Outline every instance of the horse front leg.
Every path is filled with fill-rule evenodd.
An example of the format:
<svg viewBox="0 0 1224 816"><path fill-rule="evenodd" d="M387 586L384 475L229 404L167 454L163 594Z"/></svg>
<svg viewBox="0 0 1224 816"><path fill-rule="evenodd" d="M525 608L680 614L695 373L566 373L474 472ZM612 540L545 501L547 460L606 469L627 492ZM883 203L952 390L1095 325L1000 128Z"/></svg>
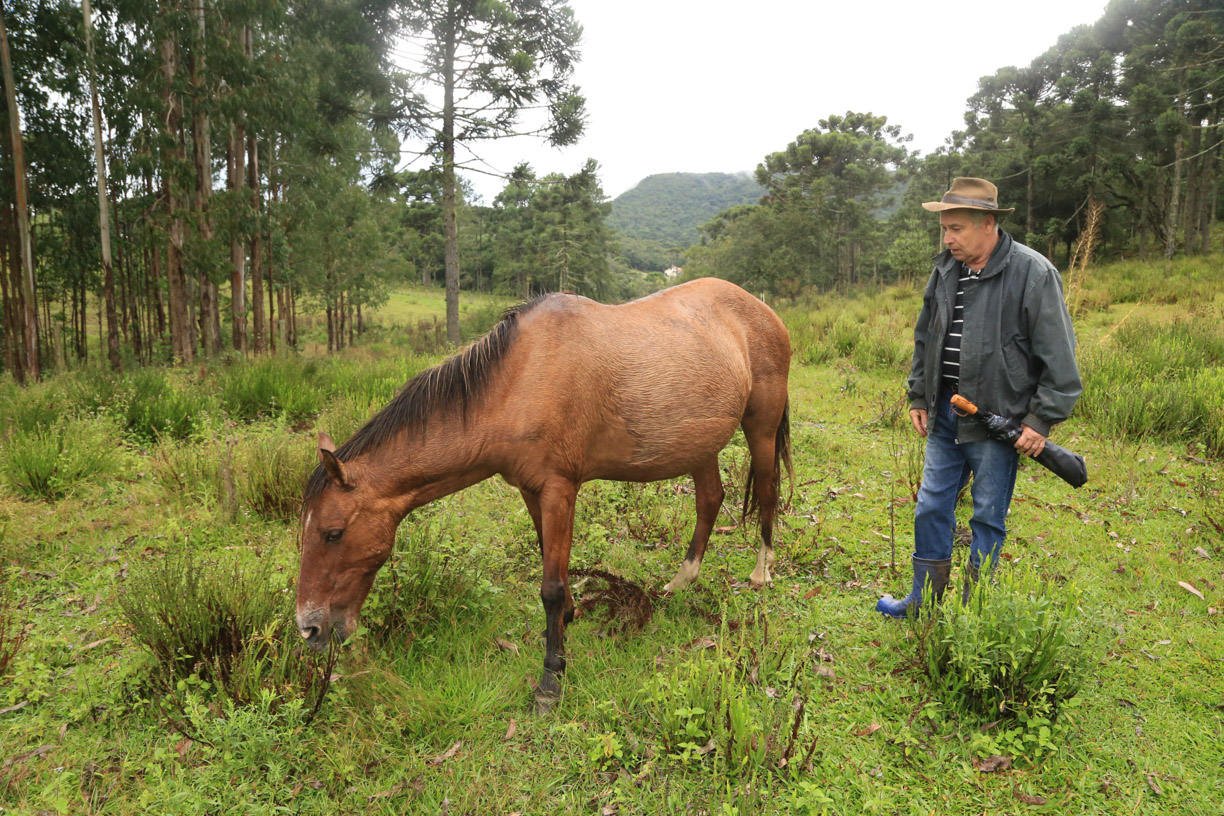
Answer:
<svg viewBox="0 0 1224 816"><path fill-rule="evenodd" d="M545 614L546 624L545 636L546 648L542 677L535 693L537 708L540 713L548 713L560 698L560 681L565 669L565 650L564 639L565 625L573 619L574 606L568 583L568 566L572 541L577 485L567 481L558 479L548 483L539 495L542 537L543 574L540 594Z"/></svg>

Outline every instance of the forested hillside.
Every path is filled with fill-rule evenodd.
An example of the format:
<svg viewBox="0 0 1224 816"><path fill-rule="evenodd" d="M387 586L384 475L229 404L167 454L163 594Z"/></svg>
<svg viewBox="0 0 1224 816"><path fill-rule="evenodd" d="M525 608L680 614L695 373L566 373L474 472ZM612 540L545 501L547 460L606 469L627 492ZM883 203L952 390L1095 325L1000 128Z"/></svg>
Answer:
<svg viewBox="0 0 1224 816"><path fill-rule="evenodd" d="M674 173L651 175L613 200L608 225L626 237L657 241L667 247L687 247L699 241L698 227L707 222L720 212L734 206L757 203L764 191L749 172L739 173Z"/></svg>

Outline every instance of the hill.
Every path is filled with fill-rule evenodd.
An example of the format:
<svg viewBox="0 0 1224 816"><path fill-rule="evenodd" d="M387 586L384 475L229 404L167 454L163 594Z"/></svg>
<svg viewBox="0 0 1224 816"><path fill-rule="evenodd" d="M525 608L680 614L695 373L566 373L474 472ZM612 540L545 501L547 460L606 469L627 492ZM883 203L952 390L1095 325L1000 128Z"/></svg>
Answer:
<svg viewBox="0 0 1224 816"><path fill-rule="evenodd" d="M763 191L748 172L738 173L673 173L652 175L613 200L607 224L628 238L652 240L666 247L686 247L698 242L697 226L709 222L718 212L733 206L757 203Z"/></svg>

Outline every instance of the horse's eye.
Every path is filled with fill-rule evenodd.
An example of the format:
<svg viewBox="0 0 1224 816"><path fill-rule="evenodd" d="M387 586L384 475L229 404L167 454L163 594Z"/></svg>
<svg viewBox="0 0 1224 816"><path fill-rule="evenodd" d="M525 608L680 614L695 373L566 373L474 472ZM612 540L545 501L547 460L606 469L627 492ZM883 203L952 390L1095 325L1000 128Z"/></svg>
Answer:
<svg viewBox="0 0 1224 816"><path fill-rule="evenodd" d="M335 543L343 536L343 529L333 529L331 530L324 531L324 540L328 543Z"/></svg>

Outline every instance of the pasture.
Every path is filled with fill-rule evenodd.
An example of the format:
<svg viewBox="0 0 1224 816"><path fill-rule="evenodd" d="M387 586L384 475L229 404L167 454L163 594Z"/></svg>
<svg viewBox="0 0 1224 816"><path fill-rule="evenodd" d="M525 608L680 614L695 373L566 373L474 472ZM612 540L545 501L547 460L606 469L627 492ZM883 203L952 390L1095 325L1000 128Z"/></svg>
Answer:
<svg viewBox="0 0 1224 816"><path fill-rule="evenodd" d="M795 478L789 505L778 520L773 587L749 588L758 542L755 526L738 524L747 449L738 435L720 457L727 497L697 583L670 595L659 593L681 562L694 520L692 481L588 484L578 496L571 570L579 614L567 631L568 663L561 700L548 716L536 715L532 696L543 652L539 555L532 523L516 490L494 479L414 511L399 528L394 556L378 576L356 637L320 664L304 655L290 617L297 566L297 504L322 429L341 443L413 374L442 358L420 348L416 331L379 331L337 359L308 356L111 375L72 371L26 390L0 383L0 565L0 813L855 814L1203 814L1224 811L1224 275L1220 257L1092 270L1077 291L1079 352L1086 390L1075 415L1052 438L1087 458L1090 482L1076 492L1032 463L1022 463L999 580L984 602L1000 625L1053 609L1067 643L1059 656L1080 673L1059 700L976 714L953 682L934 683L923 670L942 629L882 620L873 603L908 584L909 537L922 448L908 426L902 395L921 283L776 305L796 349L789 382ZM951 642L985 652L991 639L985 627ZM1039 626L1012 636L1031 648L1048 629Z"/></svg>

